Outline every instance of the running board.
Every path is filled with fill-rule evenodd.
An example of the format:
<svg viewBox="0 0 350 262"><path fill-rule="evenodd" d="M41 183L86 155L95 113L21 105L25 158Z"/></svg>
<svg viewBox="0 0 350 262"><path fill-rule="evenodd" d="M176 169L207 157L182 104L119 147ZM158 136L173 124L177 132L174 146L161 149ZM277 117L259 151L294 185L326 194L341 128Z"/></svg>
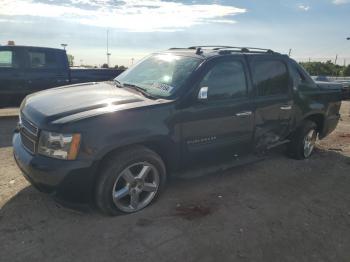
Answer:
<svg viewBox="0 0 350 262"><path fill-rule="evenodd" d="M198 166L188 169L182 171L178 171L171 174L172 177L187 179L195 178L215 173L222 172L226 171L232 168L249 164L258 162L263 161L266 157L259 156L253 155L249 155L251 156L246 156L242 157L236 156L231 160L227 161L217 164L210 165Z"/></svg>
<svg viewBox="0 0 350 262"><path fill-rule="evenodd" d="M267 150L269 150L276 147L290 142L290 140L282 140L284 141L280 141L267 147Z"/></svg>

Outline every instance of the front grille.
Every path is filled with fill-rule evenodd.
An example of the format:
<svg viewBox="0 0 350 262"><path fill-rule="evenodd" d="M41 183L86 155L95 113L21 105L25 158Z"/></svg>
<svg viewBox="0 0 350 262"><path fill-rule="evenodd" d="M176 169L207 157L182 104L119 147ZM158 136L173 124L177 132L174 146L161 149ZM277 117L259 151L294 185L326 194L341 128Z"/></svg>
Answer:
<svg viewBox="0 0 350 262"><path fill-rule="evenodd" d="M29 152L33 154L35 153L35 149L36 145L35 141L30 140L30 139L21 133L21 138L22 144Z"/></svg>
<svg viewBox="0 0 350 262"><path fill-rule="evenodd" d="M38 128L36 126L21 115L21 119L23 127L25 127L29 132L35 136L39 135L38 134Z"/></svg>
<svg viewBox="0 0 350 262"><path fill-rule="evenodd" d="M20 133L22 144L26 150L28 150L30 153L35 154L36 152L38 140L38 136L39 130L33 123L28 120L21 114Z"/></svg>

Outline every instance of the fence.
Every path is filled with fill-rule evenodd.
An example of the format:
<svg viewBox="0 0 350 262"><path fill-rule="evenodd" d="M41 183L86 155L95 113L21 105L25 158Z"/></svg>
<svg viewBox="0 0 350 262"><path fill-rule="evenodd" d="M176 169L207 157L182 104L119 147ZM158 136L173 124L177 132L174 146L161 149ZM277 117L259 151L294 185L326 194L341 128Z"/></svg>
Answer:
<svg viewBox="0 0 350 262"><path fill-rule="evenodd" d="M340 57L342 56L334 57L312 57L309 58L305 57L294 57L292 56L290 57L299 62L325 62L330 61L335 64L342 66L346 66L350 64L350 57Z"/></svg>
<svg viewBox="0 0 350 262"><path fill-rule="evenodd" d="M328 77L328 79L335 81L339 81L350 82L350 77Z"/></svg>

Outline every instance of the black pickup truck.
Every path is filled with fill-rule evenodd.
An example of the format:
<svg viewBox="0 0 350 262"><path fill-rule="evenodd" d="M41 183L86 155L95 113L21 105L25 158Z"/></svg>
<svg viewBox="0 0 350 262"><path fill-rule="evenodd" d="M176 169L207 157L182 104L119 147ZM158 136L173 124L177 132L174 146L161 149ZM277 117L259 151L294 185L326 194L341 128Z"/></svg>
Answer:
<svg viewBox="0 0 350 262"><path fill-rule="evenodd" d="M112 69L74 69L69 67L67 56L65 50L51 48L22 46L0 46L0 107L11 106L18 106L24 97L29 94L46 89L62 85L86 82L111 80L122 72L122 70Z"/></svg>
<svg viewBox="0 0 350 262"><path fill-rule="evenodd" d="M181 49L173 49L151 55L110 82L80 84L52 89L27 96L20 108L20 121L13 137L14 157L25 177L41 191L50 192L67 199L93 200L103 212L113 215L123 212L135 212L149 205L161 192L168 176L190 166L201 165L252 153L258 154L278 145L287 144L289 155L297 159L304 159L311 156L317 138L322 139L337 127L342 97L341 87L316 84L301 66L287 56L268 50L248 48L220 47L193 47Z"/></svg>

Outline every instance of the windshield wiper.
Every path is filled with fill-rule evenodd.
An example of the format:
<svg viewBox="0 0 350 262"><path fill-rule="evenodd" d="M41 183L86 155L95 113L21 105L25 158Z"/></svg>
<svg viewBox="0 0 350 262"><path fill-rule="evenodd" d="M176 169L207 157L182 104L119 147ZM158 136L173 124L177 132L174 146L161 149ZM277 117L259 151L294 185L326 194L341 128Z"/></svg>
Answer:
<svg viewBox="0 0 350 262"><path fill-rule="evenodd" d="M113 81L116 85L117 87L122 88L123 86L123 84L118 80L114 79Z"/></svg>
<svg viewBox="0 0 350 262"><path fill-rule="evenodd" d="M150 94L146 91L146 89L140 87L134 84L128 83L123 83L122 86L124 87L128 87L133 89L137 91L143 95L143 96L153 99L157 99L157 97ZM118 82L120 83L119 80Z"/></svg>

